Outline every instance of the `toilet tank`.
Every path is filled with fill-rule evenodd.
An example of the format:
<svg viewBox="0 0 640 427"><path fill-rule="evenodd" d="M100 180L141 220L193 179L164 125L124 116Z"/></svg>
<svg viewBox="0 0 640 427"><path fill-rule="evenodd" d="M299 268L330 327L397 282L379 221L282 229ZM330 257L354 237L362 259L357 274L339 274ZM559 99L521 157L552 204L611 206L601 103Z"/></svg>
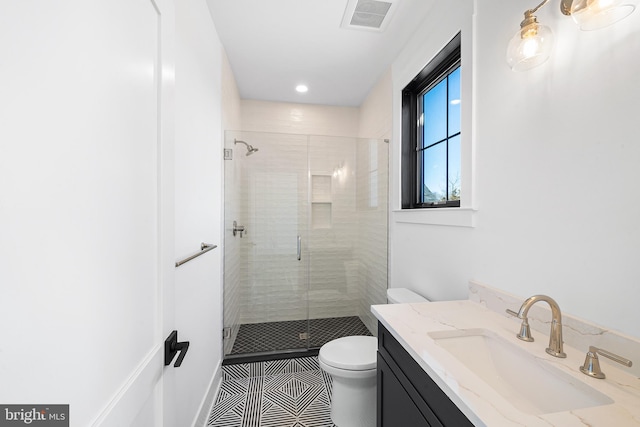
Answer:
<svg viewBox="0 0 640 427"><path fill-rule="evenodd" d="M387 291L387 300L389 304L412 303L424 302L428 302L429 300L406 288L389 288Z"/></svg>

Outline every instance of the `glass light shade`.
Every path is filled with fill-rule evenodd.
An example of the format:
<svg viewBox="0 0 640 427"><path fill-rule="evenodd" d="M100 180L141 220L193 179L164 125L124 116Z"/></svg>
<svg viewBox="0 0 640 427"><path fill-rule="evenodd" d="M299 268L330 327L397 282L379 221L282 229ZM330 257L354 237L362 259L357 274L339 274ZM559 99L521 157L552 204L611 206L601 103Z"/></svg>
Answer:
<svg viewBox="0 0 640 427"><path fill-rule="evenodd" d="M553 49L554 40L552 31L549 27L534 23L523 27L513 36L508 45L506 57L507 62L513 71L524 71L538 66L544 63L550 56Z"/></svg>
<svg viewBox="0 0 640 427"><path fill-rule="evenodd" d="M634 2L629 0L574 0L571 9L571 16L581 30L587 31L599 29L613 24L623 19L632 13L635 8Z"/></svg>

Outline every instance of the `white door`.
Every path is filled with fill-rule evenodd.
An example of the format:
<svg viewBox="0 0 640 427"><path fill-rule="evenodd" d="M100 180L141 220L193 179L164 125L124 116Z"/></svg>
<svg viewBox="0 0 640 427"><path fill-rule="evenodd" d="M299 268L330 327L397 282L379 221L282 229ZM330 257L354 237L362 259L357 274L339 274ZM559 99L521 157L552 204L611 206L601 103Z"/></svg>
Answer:
<svg viewBox="0 0 640 427"><path fill-rule="evenodd" d="M0 329L0 404L70 404L70 426L162 426L164 316L173 311L171 300L162 297L173 293L173 191L171 159L172 141L171 107L162 77L161 62L171 58L164 54L173 22L172 2L163 0L1 0L0 5Z"/></svg>

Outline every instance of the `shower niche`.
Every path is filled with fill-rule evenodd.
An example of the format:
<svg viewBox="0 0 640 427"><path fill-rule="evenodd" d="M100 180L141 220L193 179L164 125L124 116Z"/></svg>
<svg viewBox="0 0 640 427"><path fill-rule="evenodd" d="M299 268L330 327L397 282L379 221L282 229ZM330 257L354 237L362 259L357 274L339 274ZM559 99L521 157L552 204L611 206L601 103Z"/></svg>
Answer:
<svg viewBox="0 0 640 427"><path fill-rule="evenodd" d="M313 229L326 229L331 228L331 210L332 206L331 199L331 175L327 175L311 174L311 225Z"/></svg>
<svg viewBox="0 0 640 427"><path fill-rule="evenodd" d="M232 159L224 161L224 201L225 223L224 256L224 327L226 332L224 342L225 364L256 357L289 354L311 354L327 341L346 335L366 335L374 333L377 324L370 313L370 304L383 303L387 284L387 192L388 144L381 140L262 132L226 131L224 149L237 148ZM234 220L251 231L241 239L232 234Z"/></svg>

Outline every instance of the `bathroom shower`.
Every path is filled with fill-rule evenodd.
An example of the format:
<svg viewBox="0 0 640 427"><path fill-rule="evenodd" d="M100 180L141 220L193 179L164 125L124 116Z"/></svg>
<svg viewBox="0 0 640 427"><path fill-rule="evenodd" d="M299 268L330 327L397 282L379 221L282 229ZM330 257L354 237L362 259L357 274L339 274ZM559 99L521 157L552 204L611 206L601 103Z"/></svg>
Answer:
<svg viewBox="0 0 640 427"><path fill-rule="evenodd" d="M246 156L249 156L258 151L260 150L257 148L255 148L251 145L243 141L234 139L234 145L236 145L238 143L244 144L247 148L247 151Z"/></svg>
<svg viewBox="0 0 640 427"><path fill-rule="evenodd" d="M224 162L225 199L224 296L225 359L242 360L242 357L294 352L305 354L338 337L348 335L369 335L375 332L377 324L370 311L370 305L383 303L387 284L387 219L388 145L379 139L240 131L226 131L224 148L229 149L240 143L247 147L247 156L257 151L247 140L260 146L261 154L248 160L242 155ZM234 221L252 231L240 238L239 233L234 234Z"/></svg>

